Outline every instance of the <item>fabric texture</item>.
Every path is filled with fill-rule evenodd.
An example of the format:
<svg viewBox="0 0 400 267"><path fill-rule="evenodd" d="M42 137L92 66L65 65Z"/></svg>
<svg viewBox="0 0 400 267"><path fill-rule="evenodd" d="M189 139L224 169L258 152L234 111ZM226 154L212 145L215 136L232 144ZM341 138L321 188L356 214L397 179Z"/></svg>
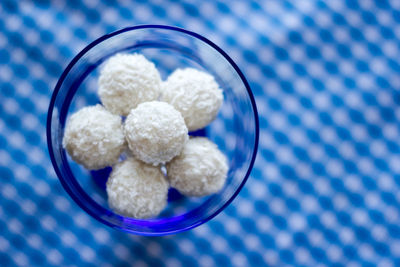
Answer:
<svg viewBox="0 0 400 267"><path fill-rule="evenodd" d="M229 1L193 0L171 1L152 0L146 1L55 0L19 1L1 0L0 8L0 266L339 266L400 266L400 1L347 1L284 1L280 0L258 1ZM258 105L260 124L260 142L257 160L248 182L233 203L214 219L195 229L172 236L156 237L134 236L106 227L82 211L63 189L53 170L47 150L45 131L47 110L53 89L63 70L76 54L88 44L102 35L126 27L141 24L162 24L179 26L206 36L227 52L239 66L250 83Z"/></svg>

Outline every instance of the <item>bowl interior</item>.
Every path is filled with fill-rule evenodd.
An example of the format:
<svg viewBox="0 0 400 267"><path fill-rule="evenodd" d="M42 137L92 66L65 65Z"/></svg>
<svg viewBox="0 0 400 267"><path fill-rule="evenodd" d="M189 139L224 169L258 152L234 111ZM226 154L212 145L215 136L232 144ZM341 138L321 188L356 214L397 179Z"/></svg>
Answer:
<svg viewBox="0 0 400 267"><path fill-rule="evenodd" d="M240 190L250 172L257 148L258 134L258 124L255 104L247 84L240 72L231 60L212 43L200 36L180 29L163 26L143 27L145 26L126 29L104 36L87 47L72 61L59 80L50 105L48 121L48 138L50 154L56 171L66 190L80 206L97 219L110 226L134 233L152 235L157 235L182 231L203 223L214 216L228 204ZM65 123L69 116L83 107L100 103L97 93L97 81L101 64L111 56L119 52L128 53L140 53L156 64L164 81L169 74L178 68L193 67L213 74L224 92L224 102L216 119L204 129L190 134L206 136L218 145L219 149L227 156L229 163L228 178L224 188L218 193L210 196L199 198L182 197L175 190L170 190L168 207L156 218L145 220L138 220L113 213L108 206L104 185L111 168L95 171L89 171L72 161L62 147L62 140ZM121 160L126 156L122 155Z"/></svg>

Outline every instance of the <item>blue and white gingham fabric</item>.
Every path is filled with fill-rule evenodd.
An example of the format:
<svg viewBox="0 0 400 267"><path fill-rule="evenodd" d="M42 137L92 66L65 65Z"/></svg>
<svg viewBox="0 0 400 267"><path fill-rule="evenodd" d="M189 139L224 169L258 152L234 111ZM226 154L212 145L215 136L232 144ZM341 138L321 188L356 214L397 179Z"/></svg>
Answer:
<svg viewBox="0 0 400 267"><path fill-rule="evenodd" d="M0 266L301 266L400 266L400 1L369 0L351 1L282 0L254 1L171 0L129 1L74 0L68 1L46 0L34 1L0 0ZM165 24L179 26L206 36L226 51L237 63L248 79L255 95L260 115L260 147L255 167L244 189L227 209L211 221L193 230L172 236L158 237L133 236L106 227L89 216L76 205L62 188L54 172L48 156L45 134L46 113L53 88L64 68L84 46L104 34L125 27L140 24Z"/></svg>

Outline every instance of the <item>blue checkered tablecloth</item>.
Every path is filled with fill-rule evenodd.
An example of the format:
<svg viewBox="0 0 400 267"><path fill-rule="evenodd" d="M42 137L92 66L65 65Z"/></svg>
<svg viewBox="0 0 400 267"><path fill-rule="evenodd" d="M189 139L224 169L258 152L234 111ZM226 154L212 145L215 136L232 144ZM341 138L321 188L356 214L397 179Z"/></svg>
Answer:
<svg viewBox="0 0 400 267"><path fill-rule="evenodd" d="M197 0L165 1L157 0L143 1L57 0L23 1L0 0L0 266L278 266L400 266L400 0L320 1L313 0L295 1L270 0L266 1L205 1ZM104 34L125 27L140 24L165 24L179 26L205 35L230 54L249 80L259 109L261 131L258 157L250 178L241 193L227 209L208 223L193 230L172 236L158 237L133 236L106 227L89 216L76 205L62 188L54 172L48 156L45 133L46 115L52 91L58 78L71 59L87 44Z"/></svg>

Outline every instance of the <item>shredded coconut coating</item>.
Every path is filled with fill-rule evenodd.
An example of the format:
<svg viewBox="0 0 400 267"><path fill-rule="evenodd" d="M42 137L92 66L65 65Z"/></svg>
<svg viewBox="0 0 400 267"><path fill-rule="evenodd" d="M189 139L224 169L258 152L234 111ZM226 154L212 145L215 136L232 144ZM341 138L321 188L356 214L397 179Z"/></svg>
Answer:
<svg viewBox="0 0 400 267"><path fill-rule="evenodd" d="M146 59L143 55L137 54L116 54L108 59L105 63L100 72L100 76L98 82L99 87L98 92L100 98L104 106L113 113L125 116L129 114L130 110L137 107L137 105L143 102L155 100L159 98L161 85L161 78L159 73L154 64Z"/></svg>
<svg viewBox="0 0 400 267"><path fill-rule="evenodd" d="M180 154L184 146L188 139L188 130L182 116L174 107L167 103L158 101L144 102L131 111L126 119L124 127L125 134L128 145L134 156L146 163L156 165L170 161L171 159Z"/></svg>
<svg viewBox="0 0 400 267"><path fill-rule="evenodd" d="M168 178L171 186L175 188L184 195L189 196L204 196L218 192L224 185L227 177L228 167L227 158L217 147L217 146L206 138L202 137L198 137L194 138L190 138L180 155L176 157L166 165Z"/></svg>
<svg viewBox="0 0 400 267"><path fill-rule="evenodd" d="M139 219L143 219L156 216L164 209L167 203L167 197L169 185L167 181L159 168L149 165L148 165L133 158L128 158L128 159L115 165L106 184L106 189L108 196L108 202L111 209L122 215Z"/></svg>
<svg viewBox="0 0 400 267"><path fill-rule="evenodd" d="M63 146L74 161L82 165L87 169L92 170L100 169L114 164L118 161L119 157L123 150L125 141L121 119L120 117L109 112L103 106L99 105L85 107L73 114L68 121L64 131Z"/></svg>
<svg viewBox="0 0 400 267"><path fill-rule="evenodd" d="M189 130L192 131L205 127L215 118L220 108L223 101L223 95L222 91L212 75L192 68L176 69L162 85L162 100L171 104L183 115L186 124Z"/></svg>

